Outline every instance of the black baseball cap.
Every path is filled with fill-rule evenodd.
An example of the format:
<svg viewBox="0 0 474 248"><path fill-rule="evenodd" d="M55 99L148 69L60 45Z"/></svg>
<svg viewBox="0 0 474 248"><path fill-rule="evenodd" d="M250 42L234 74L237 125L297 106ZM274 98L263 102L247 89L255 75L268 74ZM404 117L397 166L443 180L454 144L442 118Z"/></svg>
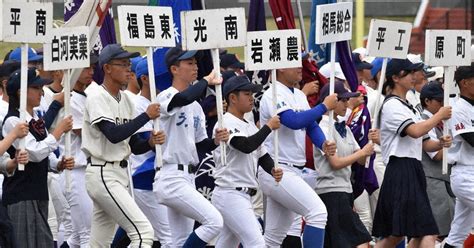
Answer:
<svg viewBox="0 0 474 248"><path fill-rule="evenodd" d="M352 56L353 62L356 68L356 70L360 71L365 69L367 70L371 70L373 67L374 66L370 63L361 60L361 55L358 53L352 53Z"/></svg>
<svg viewBox="0 0 474 248"><path fill-rule="evenodd" d="M120 59L131 58L135 57L140 56L140 52L135 52L131 53L127 51L119 44L110 44L105 47L102 50L99 56L99 63L100 67L114 59Z"/></svg>
<svg viewBox="0 0 474 248"><path fill-rule="evenodd" d="M240 61L235 54L225 53L227 54L224 54L220 55L220 66L224 68L236 68L243 69L245 68L245 64L241 62Z"/></svg>
<svg viewBox="0 0 474 248"><path fill-rule="evenodd" d="M176 47L171 48L166 52L165 57L165 61L168 68L177 63L178 61L192 58L196 55L197 51L195 50L183 51L181 45L177 45Z"/></svg>
<svg viewBox="0 0 474 248"><path fill-rule="evenodd" d="M338 99L346 99L359 96L361 94L358 92L351 92L347 89L344 87L344 83L341 81L336 81L334 87L334 93L337 93L338 97ZM330 85L328 82L327 84L325 84L321 90L320 96L320 100L321 102L329 95Z"/></svg>
<svg viewBox="0 0 474 248"><path fill-rule="evenodd" d="M440 83L435 81L433 81L424 85L421 90L420 95L420 99L426 99L424 98L433 99L444 99L444 91Z"/></svg>
<svg viewBox="0 0 474 248"><path fill-rule="evenodd" d="M472 62L470 66L462 66L458 67L455 73L454 78L457 84L458 83L462 80L465 79L473 78L474 76L474 63L473 64Z"/></svg>
<svg viewBox="0 0 474 248"><path fill-rule="evenodd" d="M54 81L51 79L44 79L39 76L39 72L36 68L32 67L28 68L27 75L27 83L28 87L33 86L43 86L51 83ZM7 94L10 96L15 95L17 92L21 87L21 69L18 69L12 73L7 83Z"/></svg>
<svg viewBox="0 0 474 248"><path fill-rule="evenodd" d="M251 91L255 93L261 91L263 87L259 84L255 84L251 83L248 77L244 75L240 75L242 76L236 76L231 78L226 81L224 85L223 90L224 97L226 97L232 92L238 90L247 91Z"/></svg>
<svg viewBox="0 0 474 248"><path fill-rule="evenodd" d="M392 76L397 74L401 72L402 71L411 71L422 70L425 64L421 63L413 63L408 59L393 59L388 62L386 70L386 76L387 78L391 78Z"/></svg>

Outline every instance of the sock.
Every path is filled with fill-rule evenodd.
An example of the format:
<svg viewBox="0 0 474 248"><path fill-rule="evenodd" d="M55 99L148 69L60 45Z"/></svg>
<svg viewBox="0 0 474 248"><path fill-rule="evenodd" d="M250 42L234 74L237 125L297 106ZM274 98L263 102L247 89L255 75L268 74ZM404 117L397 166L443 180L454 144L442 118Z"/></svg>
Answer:
<svg viewBox="0 0 474 248"><path fill-rule="evenodd" d="M61 244L60 248L69 248L69 246L67 242L65 240L62 245Z"/></svg>
<svg viewBox="0 0 474 248"><path fill-rule="evenodd" d="M446 242L443 248L455 248L455 247L450 245L447 243Z"/></svg>
<svg viewBox="0 0 474 248"><path fill-rule="evenodd" d="M323 229L308 225L305 225L303 235L303 247L308 248L320 248L324 247L324 243L325 229Z"/></svg>
<svg viewBox="0 0 474 248"><path fill-rule="evenodd" d="M153 241L153 243L152 248L161 248L161 243L158 241Z"/></svg>
<svg viewBox="0 0 474 248"><path fill-rule="evenodd" d="M474 247L474 234L471 233L465 241L464 243L464 247L468 248L473 247Z"/></svg>
<svg viewBox="0 0 474 248"><path fill-rule="evenodd" d="M57 243L57 241L53 241L53 244L54 248L58 248Z"/></svg>
<svg viewBox="0 0 474 248"><path fill-rule="evenodd" d="M195 232L192 232L186 241L183 246L183 248L205 248L207 243L199 238Z"/></svg>
<svg viewBox="0 0 474 248"><path fill-rule="evenodd" d="M405 244L405 239L404 239L395 247L398 248L405 248L406 247Z"/></svg>

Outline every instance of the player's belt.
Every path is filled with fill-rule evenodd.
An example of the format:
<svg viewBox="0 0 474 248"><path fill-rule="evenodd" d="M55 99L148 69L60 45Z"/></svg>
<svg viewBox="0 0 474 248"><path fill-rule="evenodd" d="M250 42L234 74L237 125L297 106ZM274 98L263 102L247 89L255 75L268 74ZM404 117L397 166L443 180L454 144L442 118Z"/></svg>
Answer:
<svg viewBox="0 0 474 248"><path fill-rule="evenodd" d="M251 196L254 196L257 192L257 190L253 188L243 187L238 187L234 188L238 191L239 191L243 192Z"/></svg>
<svg viewBox="0 0 474 248"><path fill-rule="evenodd" d="M98 166L102 167L107 165L108 164L113 165L117 165L121 167L122 168L126 168L128 165L128 161L126 160L119 161L115 161L111 162L112 161L106 161L94 159L94 163L92 163L92 161L91 157L88 157L86 162L92 166Z"/></svg>
<svg viewBox="0 0 474 248"><path fill-rule="evenodd" d="M186 171L191 174L193 174L197 171L197 167L192 164L190 164L186 166L187 167ZM175 164L172 166L176 165L177 166L177 170L185 171L185 166L186 165L181 164ZM155 170L157 171L159 171L163 168L159 167L156 167Z"/></svg>
<svg viewBox="0 0 474 248"><path fill-rule="evenodd" d="M294 167L301 170L305 168L305 165L300 165L292 164L284 162L279 162L279 164L288 166L293 167Z"/></svg>

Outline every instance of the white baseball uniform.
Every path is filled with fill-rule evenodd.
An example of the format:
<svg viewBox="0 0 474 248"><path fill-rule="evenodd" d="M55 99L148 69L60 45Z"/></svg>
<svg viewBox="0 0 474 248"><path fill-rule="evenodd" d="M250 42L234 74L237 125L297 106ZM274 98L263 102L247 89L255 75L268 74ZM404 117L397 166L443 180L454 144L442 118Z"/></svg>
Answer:
<svg viewBox="0 0 474 248"><path fill-rule="evenodd" d="M451 175L451 186L456 198L455 211L454 218L451 224L451 229L446 242L453 246L462 246L474 223L474 148L461 137L461 134L474 132L474 106L462 97L452 106L453 111L452 116L449 122L449 127L452 133L453 139L453 144L448 151L448 163L453 165Z"/></svg>
<svg viewBox="0 0 474 248"><path fill-rule="evenodd" d="M97 126L100 121L108 121L120 125L133 119L134 115L134 106L132 100L123 91L119 92L118 98L113 97L104 87L98 87L87 96L82 132L82 149L91 162L86 169L86 185L87 191L93 202L93 212L90 242L90 247L103 247L111 244L116 224L120 225L127 233L131 241L131 247L151 247L153 240L153 229L150 223L128 192L129 179L127 169L121 166L131 153L131 149L129 143L130 137L114 144L110 142Z"/></svg>
<svg viewBox="0 0 474 248"><path fill-rule="evenodd" d="M280 164L284 174L282 180L276 185L273 177L260 168L258 170L258 180L261 186L263 192L267 197L267 202L265 216L265 242L268 247L279 247L282 243L291 225L297 214L302 215L305 220L307 225L321 229L325 228L327 217L327 212L324 204L312 188L302 179L299 169L293 166L301 167L305 165L306 161L305 150L305 143L306 129L294 130L282 125L279 130L279 154ZM309 110L310 108L305 95L301 90L294 88L290 88L277 81L275 82L277 89L277 113L281 113L290 109L296 112ZM263 94L260 104L260 119L261 125L265 125L274 114L274 108L272 98L272 86ZM264 144L270 155L274 156L273 137L273 132L267 138Z"/></svg>
<svg viewBox="0 0 474 248"><path fill-rule="evenodd" d="M170 230L167 212L167 207L158 203L154 193L152 190L139 189L135 186L134 191L135 201L153 226L155 239L158 240L163 248L171 247L171 232ZM134 175L137 169L147 163L154 163L155 153L154 151L149 151L141 155L130 154L130 162L132 171L132 175ZM147 107L151 104L150 100L140 95L134 95L135 107L135 117L146 111ZM151 120L136 132L141 133L151 132L153 129L153 121ZM150 182L151 185L154 182Z"/></svg>
<svg viewBox="0 0 474 248"><path fill-rule="evenodd" d="M217 236L223 225L222 217L215 207L195 189L194 181L195 175L187 170L191 166L196 166L199 162L198 156L196 148L196 144L207 138L205 126L205 116L200 105L195 101L188 105L167 110L169 105L174 96L179 93L176 88L171 87L159 93L157 100L160 104L161 109L160 116L160 127L168 134L172 134L171 138L166 139L166 142L162 145L163 165L156 173L153 189L156 194L158 201L168 207L168 215L171 231L173 244L178 247L182 247L188 237L193 231L194 220L199 221L202 225L193 232L203 241L209 243L213 238Z"/></svg>
<svg viewBox="0 0 474 248"><path fill-rule="evenodd" d="M219 211L222 215L224 220L224 227L220 233L216 242L216 248L225 247L237 247L240 243L245 247L264 247L265 243L260 229L260 225L255 217L252 205L251 195L246 190L256 190L258 186L256 178L258 163L258 159L267 153L263 146L248 154L242 152L233 147L230 143L234 137L248 137L253 135L259 131L253 122L249 122L240 119L232 114L228 112L223 115L223 125L229 130L230 136L226 144L226 148L227 164L223 164L221 160L221 153L219 148L213 151L216 167L213 173L216 186L213 192L212 199L212 203ZM214 133L218 126L216 125L213 132Z"/></svg>

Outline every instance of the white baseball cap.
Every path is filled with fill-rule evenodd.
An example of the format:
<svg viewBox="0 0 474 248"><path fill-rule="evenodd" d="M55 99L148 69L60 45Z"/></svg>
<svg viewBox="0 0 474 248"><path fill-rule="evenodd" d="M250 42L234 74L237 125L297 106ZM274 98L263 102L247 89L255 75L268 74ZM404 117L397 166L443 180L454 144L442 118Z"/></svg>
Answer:
<svg viewBox="0 0 474 248"><path fill-rule="evenodd" d="M331 63L329 62L325 64L319 69L319 72L325 77L329 79L330 77L331 72L330 71L331 67ZM335 64L335 77L345 81L346 79L346 78L339 63L337 61Z"/></svg>

